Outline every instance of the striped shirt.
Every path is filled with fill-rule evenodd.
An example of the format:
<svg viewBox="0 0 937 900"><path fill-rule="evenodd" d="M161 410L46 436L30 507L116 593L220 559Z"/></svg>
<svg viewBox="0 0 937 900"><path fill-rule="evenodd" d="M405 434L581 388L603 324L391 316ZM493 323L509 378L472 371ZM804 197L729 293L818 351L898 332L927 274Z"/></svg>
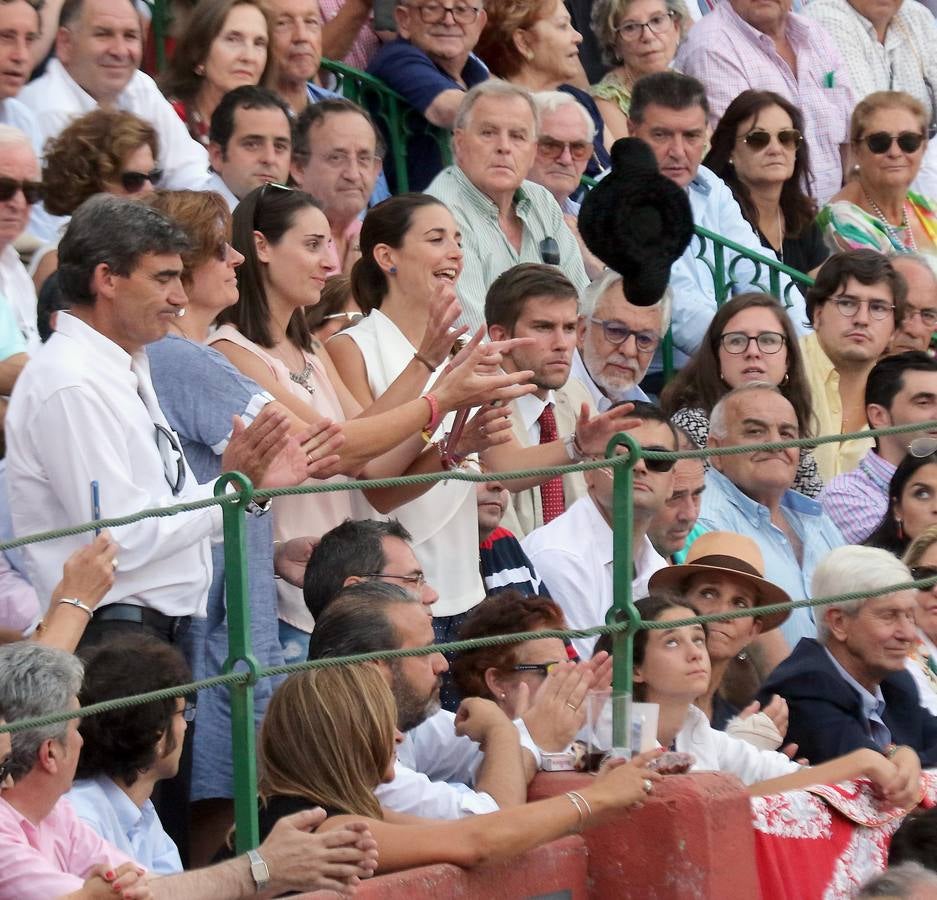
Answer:
<svg viewBox="0 0 937 900"><path fill-rule="evenodd" d="M896 467L870 448L853 471L838 475L825 486L819 498L824 510L839 528L848 543L860 544L866 540L883 520L888 508L889 485Z"/></svg>
<svg viewBox="0 0 937 900"><path fill-rule="evenodd" d="M711 114L711 121L714 126L730 104L744 89L772 90L791 101L804 114L806 139L810 152L814 194L822 205L843 185L840 144L848 141L849 120L854 103L850 78L840 52L826 31L803 17L792 13L787 15L785 35L796 56L796 73L778 53L774 40L742 19L729 2L719 2L712 12L690 30L677 55L675 63L677 69L700 80L705 86Z"/></svg>

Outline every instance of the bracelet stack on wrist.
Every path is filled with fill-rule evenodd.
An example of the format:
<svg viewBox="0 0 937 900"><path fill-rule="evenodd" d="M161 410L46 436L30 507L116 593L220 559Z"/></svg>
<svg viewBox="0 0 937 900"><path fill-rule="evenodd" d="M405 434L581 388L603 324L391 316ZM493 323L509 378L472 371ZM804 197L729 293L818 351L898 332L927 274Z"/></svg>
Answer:
<svg viewBox="0 0 937 900"><path fill-rule="evenodd" d="M579 793L575 791L568 791L565 795L576 808L579 818L577 833L582 833L587 820L587 816L592 816L592 810L590 805L586 799Z"/></svg>

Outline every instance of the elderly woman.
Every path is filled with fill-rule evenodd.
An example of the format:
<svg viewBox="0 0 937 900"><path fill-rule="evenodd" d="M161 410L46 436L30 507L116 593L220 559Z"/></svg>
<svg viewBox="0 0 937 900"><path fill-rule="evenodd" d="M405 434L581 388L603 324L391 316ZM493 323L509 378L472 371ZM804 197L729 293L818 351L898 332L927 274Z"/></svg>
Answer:
<svg viewBox="0 0 937 900"><path fill-rule="evenodd" d="M773 92L747 90L731 102L711 137L710 150L703 162L730 187L744 216L752 226L764 246L774 251L780 261L801 271L813 273L829 255L815 222L816 203L805 191L810 171L810 156L804 136L804 120L801 111L782 96Z"/></svg>
<svg viewBox="0 0 937 900"><path fill-rule="evenodd" d="M195 7L187 28L177 44L171 61L161 81L161 87L186 125L193 139L207 145L211 115L225 93L243 85L256 85L265 82L269 66L268 47L273 28L270 13L261 0L202 0Z"/></svg>
<svg viewBox="0 0 937 900"><path fill-rule="evenodd" d="M69 216L87 199L97 193L106 192L121 196L141 196L155 189L162 175L156 164L159 152L158 137L152 125L129 112L99 107L73 121L46 145L42 175L45 211L55 216ZM37 291L57 266L57 241L38 249L31 262L30 271Z"/></svg>
<svg viewBox="0 0 937 900"><path fill-rule="evenodd" d="M845 142L853 96L843 60L829 36L801 16L791 12L789 3L756 4L741 0L715 4L715 9L693 27L677 53L676 68L697 78L705 85L713 126L735 97L747 89L769 90L781 95L802 110L805 120L805 134L811 146L813 190L823 203L841 187L843 178L840 145Z"/></svg>
<svg viewBox="0 0 937 900"><path fill-rule="evenodd" d="M882 91L868 95L855 106L850 126L850 135L855 164L855 177L819 213L818 222L827 243L833 250L869 248L888 254L915 251L937 254L937 208L934 201L911 190L928 146L928 121L926 108L910 94L894 91Z"/></svg>
<svg viewBox="0 0 937 900"><path fill-rule="evenodd" d="M921 705L937 716L937 584L931 587L918 590L915 616L918 638L909 655L906 666L917 684ZM930 526L914 539L904 555L903 561L909 568L912 576L916 581L937 577L937 526Z"/></svg>
<svg viewBox="0 0 937 900"><path fill-rule="evenodd" d="M638 78L671 67L679 44L685 37L692 21L682 0L600 0L593 6L592 27L601 48L604 62L614 67L591 90L612 141L629 135L628 120L633 85Z"/></svg>
<svg viewBox="0 0 937 900"><path fill-rule="evenodd" d="M933 14L925 4L909 0L812 0L804 6L805 15L819 24L832 39L844 59L855 98L860 99L878 91L901 91L910 94L922 103L927 111L927 122L933 124L937 119L937 57L934 53L937 31ZM914 189L929 196L937 196L937 152L931 148Z"/></svg>
<svg viewBox="0 0 937 900"><path fill-rule="evenodd" d="M594 153L586 170L587 175L594 176L610 166L609 148L612 141L607 140L603 118L590 95L572 83L585 79L577 50L583 38L572 26L570 16L562 0L493 0L485 5L487 20L475 50L495 76L526 87L534 92L554 90L561 90L574 96L588 111L595 125Z"/></svg>

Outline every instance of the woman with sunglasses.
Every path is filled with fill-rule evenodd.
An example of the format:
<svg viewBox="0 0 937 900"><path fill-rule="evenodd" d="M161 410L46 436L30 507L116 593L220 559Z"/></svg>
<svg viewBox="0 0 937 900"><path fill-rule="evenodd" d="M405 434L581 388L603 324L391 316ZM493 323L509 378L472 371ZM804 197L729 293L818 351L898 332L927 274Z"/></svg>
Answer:
<svg viewBox="0 0 937 900"><path fill-rule="evenodd" d="M918 638L909 655L906 666L917 684L921 705L937 716L937 584L917 591L917 607L915 611L915 621L918 633ZM915 581L937 578L937 525L927 528L912 541L902 560L909 568Z"/></svg>
<svg viewBox="0 0 937 900"><path fill-rule="evenodd" d="M454 298L444 298L423 321L408 355L377 402L363 402L349 387L324 347L310 336L303 308L319 303L326 280L334 269L328 221L316 202L306 193L270 183L243 197L233 215L233 246L245 259L237 272L238 302L219 314L220 326L208 340L250 379L257 382L301 422L315 424L325 419L343 423L344 444L339 450L338 476L391 477L407 473L441 470L440 455L421 435L421 431L435 432L447 414L463 406L477 406L494 399L508 400L532 390L524 384L531 372L506 375L495 372L501 358L494 346L475 346L459 356L458 364L442 370L454 342L450 327L460 313ZM337 491L312 497L290 496L274 500L274 529L278 540L326 533L346 519L373 517L375 508L385 514L433 486L368 490L365 504L359 491ZM281 640L289 661L305 659L313 621L298 587L278 581ZM471 518L474 562L462 562L455 552L447 563L446 578L451 585L457 582L456 566L477 566L477 528L473 500ZM435 510L421 528L434 529L454 510L448 504ZM435 487L467 487L474 499L470 483L448 482ZM427 368L440 371L428 384Z"/></svg>
<svg viewBox="0 0 937 900"><path fill-rule="evenodd" d="M747 786L751 795L758 796L800 789L819 784L833 784L857 778L868 778L883 794L888 803L904 808L915 805L919 797L919 777L903 779L893 761L880 752L863 748L816 766L800 765L781 752L761 748L712 728L706 716L693 702L709 688L711 664L707 648L707 625L694 624L640 630L635 633L633 656L634 700L659 705L657 740L661 746L690 754L694 760L690 771L716 771L734 775ZM643 621L656 623L676 622L700 615L695 606L676 595L661 593L637 601L636 607Z"/></svg>
<svg viewBox="0 0 937 900"><path fill-rule="evenodd" d="M452 677L462 697L481 697L498 705L512 721L523 716L535 701L546 711L537 716L539 722L548 721L551 726L548 734L531 734L540 749L549 752L560 752L567 749L586 722L585 696L590 689L608 687L610 671L607 653L593 657L593 661L578 664L570 661L576 652L560 638L546 638L463 651L457 654L452 664ZM459 631L458 640L466 640L530 631L563 630L568 627L560 607L553 600L537 595L525 596L514 590L489 596L471 611Z"/></svg>
<svg viewBox="0 0 937 900"><path fill-rule="evenodd" d="M705 448L709 433L709 416L714 406L728 391L755 380L776 385L796 411L801 437L812 433L811 399L798 340L789 316L773 296L760 293L745 293L734 297L718 309L697 352L665 388L661 396L662 407L675 424L687 431L700 448ZM823 486L812 451L802 450L793 489L810 497L816 497Z"/></svg>
<svg viewBox="0 0 937 900"><path fill-rule="evenodd" d="M909 446L909 453L895 470L889 485L889 502L888 509L879 526L866 540L864 544L885 549L897 556L903 555L911 542L933 525L937 525L937 439L925 437L913 440Z"/></svg>
<svg viewBox="0 0 937 900"><path fill-rule="evenodd" d="M773 92L746 90L730 103L712 135L710 149L703 163L730 186L744 216L756 231L763 246L774 251L780 261L800 271L813 274L829 254L819 229L815 224L816 204L805 191L810 165L808 148L803 138L804 121L801 112L785 98Z"/></svg>
<svg viewBox="0 0 937 900"><path fill-rule="evenodd" d="M193 139L207 146L211 116L224 94L238 87L265 83L272 59L268 54L268 47L273 28L270 12L262 0L201 0L196 5L185 29L175 47L173 55L161 80L161 88L188 129Z"/></svg>
<svg viewBox="0 0 937 900"><path fill-rule="evenodd" d="M154 190L162 177L162 171L157 166L159 147L156 131L149 123L128 112L115 109L97 108L72 122L47 144L43 161L42 183L45 211L54 216L69 216L89 197L103 192L130 197L142 196ZM37 292L49 275L57 269L57 240L38 249L31 260L30 270Z"/></svg>
<svg viewBox="0 0 937 900"><path fill-rule="evenodd" d="M394 777L395 743L403 738L395 728L396 710L391 692L376 666L365 665L304 671L291 676L274 694L258 740L258 757L261 837L284 815L319 805L329 816L316 830L319 835L364 821L378 846L378 874L438 863L449 863L467 867L504 860L545 842L585 828L611 810L621 811L640 805L662 776L645 768L646 758L612 761L585 787L548 799L528 803L484 815L444 821L401 815L380 807L373 789ZM472 736L485 712L486 701L476 699L467 703L458 725L459 733Z"/></svg>
<svg viewBox="0 0 937 900"><path fill-rule="evenodd" d="M934 200L911 191L910 187L918 175L928 143L928 116L923 104L909 94L893 91L881 91L869 95L857 104L852 115L850 130L855 177L820 211L817 221L831 250L870 248L888 254L915 251L937 254L937 207Z"/></svg>
<svg viewBox="0 0 937 900"><path fill-rule="evenodd" d="M613 67L590 91L605 122L607 131L612 141L629 136L628 121L633 85L641 76L671 69L677 50L692 21L682 0L598 0L592 8L592 27L601 49L603 61Z"/></svg>
<svg viewBox="0 0 937 900"><path fill-rule="evenodd" d="M587 110L595 126L593 152L586 169L586 176L595 177L610 166L609 148L613 140L606 134L604 122L595 102L587 92L572 84L585 78L578 51L583 37L575 30L563 0L489 0L485 4L487 21L474 50L496 77L526 87L533 92L560 90L570 94Z"/></svg>

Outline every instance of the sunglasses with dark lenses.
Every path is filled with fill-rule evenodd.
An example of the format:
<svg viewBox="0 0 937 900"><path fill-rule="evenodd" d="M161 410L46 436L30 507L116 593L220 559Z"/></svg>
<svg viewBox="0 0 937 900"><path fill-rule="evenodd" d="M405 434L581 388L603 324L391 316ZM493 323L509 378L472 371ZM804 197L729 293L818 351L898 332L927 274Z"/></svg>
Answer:
<svg viewBox="0 0 937 900"><path fill-rule="evenodd" d="M12 770L13 765L12 761L12 757L8 756L0 762L0 786L6 780Z"/></svg>
<svg viewBox="0 0 937 900"><path fill-rule="evenodd" d="M642 455L642 458L647 469L652 472L662 473L670 471L675 466L675 460L669 459L660 459L648 458ZM661 452L673 452L671 449L664 446L647 446L642 448L643 451Z"/></svg>
<svg viewBox="0 0 937 900"><path fill-rule="evenodd" d="M18 191L22 190L26 204L31 205L42 199L43 193L43 187L42 182L12 179L8 177L0 177L0 202L5 202L13 199Z"/></svg>
<svg viewBox="0 0 937 900"><path fill-rule="evenodd" d="M913 581L920 581L933 578L937 578L937 567L931 566L913 566L909 568Z"/></svg>
<svg viewBox="0 0 937 900"><path fill-rule="evenodd" d="M772 136L770 132L760 129L751 131L742 137L742 141L755 151L761 151L768 147ZM799 130L791 128L779 130L775 135L782 146L788 148L798 148L803 141L803 136Z"/></svg>
<svg viewBox="0 0 937 900"><path fill-rule="evenodd" d="M572 158L575 162L581 162L590 158L594 148L592 142L580 141L561 141L548 137L541 137L538 141L538 149L541 154L551 160L558 159L567 147Z"/></svg>
<svg viewBox="0 0 937 900"><path fill-rule="evenodd" d="M121 173L119 179L122 186L127 193L136 193L142 190L146 182L150 182L155 187L159 182L163 175L163 170L159 169L154 169L147 173L129 170Z"/></svg>
<svg viewBox="0 0 937 900"><path fill-rule="evenodd" d="M917 132L905 131L897 135L892 135L886 132L876 132L866 136L860 140L865 143L870 152L877 155L885 154L891 149L893 142L897 141L899 149L906 153L916 152L921 146L925 139L925 134Z"/></svg>

